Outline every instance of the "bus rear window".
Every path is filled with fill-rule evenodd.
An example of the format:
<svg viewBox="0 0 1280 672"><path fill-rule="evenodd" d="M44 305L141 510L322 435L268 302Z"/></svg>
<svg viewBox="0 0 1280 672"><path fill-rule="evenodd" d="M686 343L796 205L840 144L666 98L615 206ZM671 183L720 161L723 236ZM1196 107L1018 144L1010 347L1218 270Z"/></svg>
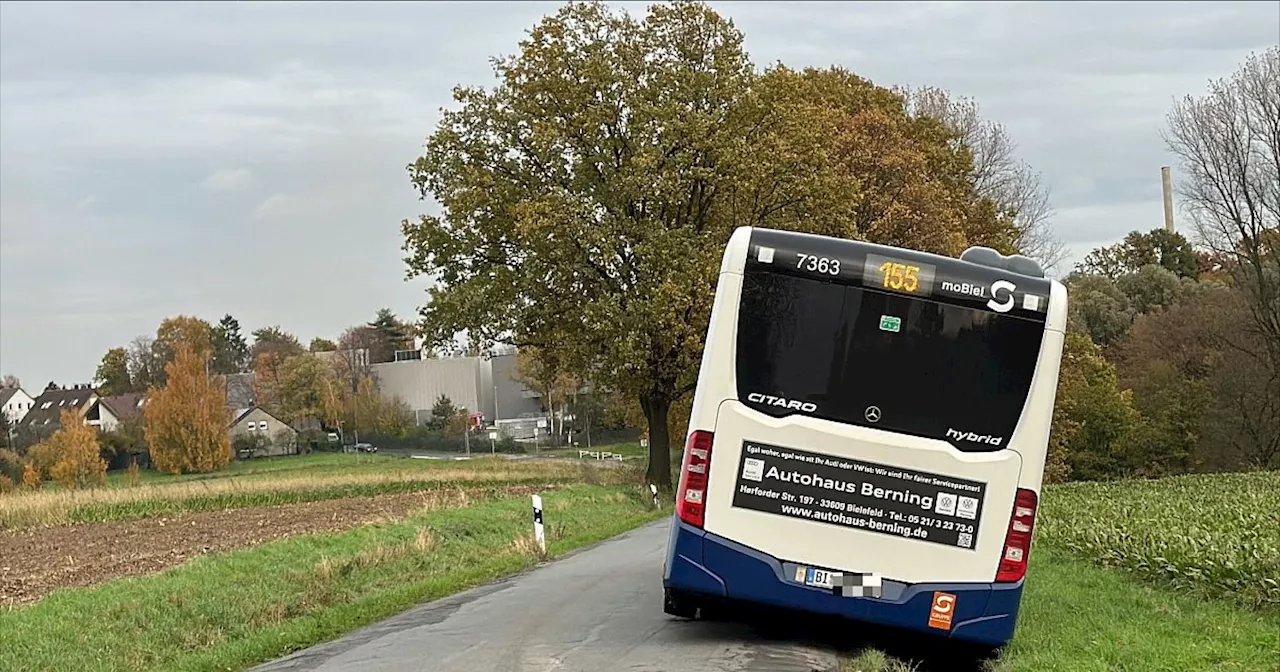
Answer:
<svg viewBox="0 0 1280 672"><path fill-rule="evenodd" d="M1006 447L1024 407L1039 353L1044 325L1030 320L933 301L750 269L745 276L738 327L736 365L739 398L754 409L776 416L800 413L820 418L944 440L965 451L990 451Z"/></svg>

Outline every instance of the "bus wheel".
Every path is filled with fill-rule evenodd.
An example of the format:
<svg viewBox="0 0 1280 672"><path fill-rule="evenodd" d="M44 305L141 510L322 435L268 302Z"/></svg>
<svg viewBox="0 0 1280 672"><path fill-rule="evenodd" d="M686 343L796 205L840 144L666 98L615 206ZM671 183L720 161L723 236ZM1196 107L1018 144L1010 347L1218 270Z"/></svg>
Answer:
<svg viewBox="0 0 1280 672"><path fill-rule="evenodd" d="M699 619L707 621L725 621L730 620L729 610L725 604L715 601L708 601L700 605Z"/></svg>
<svg viewBox="0 0 1280 672"><path fill-rule="evenodd" d="M680 618L691 619L695 617L697 610L697 604L686 594L675 590L669 589L664 589L664 613Z"/></svg>

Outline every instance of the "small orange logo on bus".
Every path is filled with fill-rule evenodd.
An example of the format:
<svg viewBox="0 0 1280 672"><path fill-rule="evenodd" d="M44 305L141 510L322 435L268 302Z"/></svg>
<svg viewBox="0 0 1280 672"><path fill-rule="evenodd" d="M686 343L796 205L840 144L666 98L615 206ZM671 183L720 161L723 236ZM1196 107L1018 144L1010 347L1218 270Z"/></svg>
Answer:
<svg viewBox="0 0 1280 672"><path fill-rule="evenodd" d="M942 592L934 592L928 623L928 627L949 630L951 626L956 600L956 595Z"/></svg>

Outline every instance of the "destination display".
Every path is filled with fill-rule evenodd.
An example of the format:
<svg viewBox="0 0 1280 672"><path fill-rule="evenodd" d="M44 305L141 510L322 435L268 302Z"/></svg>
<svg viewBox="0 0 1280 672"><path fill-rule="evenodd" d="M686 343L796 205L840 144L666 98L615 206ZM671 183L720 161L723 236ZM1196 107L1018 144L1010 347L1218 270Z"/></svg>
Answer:
<svg viewBox="0 0 1280 672"><path fill-rule="evenodd" d="M935 274L937 269L934 265L921 262L894 258L867 253L863 272L864 282L868 285L883 289L926 297L932 294Z"/></svg>
<svg viewBox="0 0 1280 672"><path fill-rule="evenodd" d="M756 229L752 236L746 267L748 272L766 271L867 288L899 295L928 298L966 307L1044 321L1047 315L1050 283L1047 279L1020 275L1006 269L971 263L943 256L849 240L835 239L800 233Z"/></svg>
<svg viewBox="0 0 1280 672"><path fill-rule="evenodd" d="M735 507L953 547L972 550L978 533L986 484L974 481L744 440L732 505Z"/></svg>

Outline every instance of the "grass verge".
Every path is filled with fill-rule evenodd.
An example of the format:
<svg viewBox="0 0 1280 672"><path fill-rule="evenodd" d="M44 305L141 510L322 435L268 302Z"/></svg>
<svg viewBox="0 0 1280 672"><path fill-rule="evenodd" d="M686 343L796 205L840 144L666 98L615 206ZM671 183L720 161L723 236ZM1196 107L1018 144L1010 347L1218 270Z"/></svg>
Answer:
<svg viewBox="0 0 1280 672"><path fill-rule="evenodd" d="M1143 583L1137 577L1096 567L1060 549L1040 547L1033 552L1032 565L1015 638L998 659L976 669L992 672L1023 672L1057 670L1076 672L1274 672L1280 668L1280 617L1254 612L1229 602L1206 600L1165 587ZM907 656L889 657L873 646L843 656L841 672L902 672L919 669L942 670L957 669L945 661L914 660Z"/></svg>
<svg viewBox="0 0 1280 672"><path fill-rule="evenodd" d="M120 579L92 588L57 591L37 604L0 613L5 646L0 648L0 670L155 670L240 669L332 638L430 599L442 597L534 566L540 559L530 543L529 500L522 497L455 509L426 512L392 524L371 525L337 534L299 537L226 554L199 557L156 576ZM637 487L578 485L543 495L550 557L615 535L669 513L653 509Z"/></svg>
<svg viewBox="0 0 1280 672"><path fill-rule="evenodd" d="M0 496L0 531L81 522L99 522L169 515L181 512L287 504L357 496L429 490L470 484L499 486L585 482L596 484L623 484L634 477L630 470L599 468L584 464L546 462L532 463L493 458L458 461L419 460L379 456L363 456L360 464L337 465L331 456L276 458L282 461L208 478L171 477L167 480L158 479L133 487L107 487L75 491L55 487Z"/></svg>

